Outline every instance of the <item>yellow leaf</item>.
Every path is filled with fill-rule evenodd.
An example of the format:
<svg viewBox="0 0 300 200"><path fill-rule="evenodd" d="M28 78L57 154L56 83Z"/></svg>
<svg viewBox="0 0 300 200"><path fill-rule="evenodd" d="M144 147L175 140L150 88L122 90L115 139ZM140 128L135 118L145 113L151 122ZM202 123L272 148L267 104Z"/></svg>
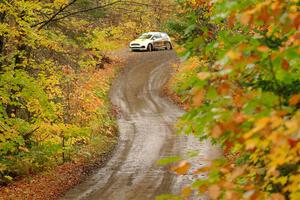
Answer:
<svg viewBox="0 0 300 200"><path fill-rule="evenodd" d="M28 148L20 146L19 147L18 146L19 150L26 152L29 152Z"/></svg>
<svg viewBox="0 0 300 200"><path fill-rule="evenodd" d="M282 185L285 185L287 183L288 179L286 176L284 176L279 178L278 177L277 182L278 182Z"/></svg>
<svg viewBox="0 0 300 200"><path fill-rule="evenodd" d="M248 139L254 135L256 133L252 130L248 131L248 132L244 134L243 138L246 139Z"/></svg>
<svg viewBox="0 0 300 200"><path fill-rule="evenodd" d="M282 124L282 118L281 118L277 116L273 116L271 119L271 124L272 122L271 128L274 129L278 127Z"/></svg>
<svg viewBox="0 0 300 200"><path fill-rule="evenodd" d="M255 123L255 127L254 131L256 132L261 130L270 122L270 118L266 117L264 118L262 118L256 121Z"/></svg>
<svg viewBox="0 0 300 200"><path fill-rule="evenodd" d="M244 135L244 138L247 139L251 137L256 133L266 127L266 126L271 120L271 119L267 117L263 117L265 118L262 118L256 121L255 123L255 127Z"/></svg>
<svg viewBox="0 0 300 200"><path fill-rule="evenodd" d="M229 51L225 54L232 60L239 59L241 56L241 54L232 50Z"/></svg>
<svg viewBox="0 0 300 200"><path fill-rule="evenodd" d="M257 138L252 138L254 139L250 139L246 141L246 149L249 150L254 149L257 145L259 141Z"/></svg>

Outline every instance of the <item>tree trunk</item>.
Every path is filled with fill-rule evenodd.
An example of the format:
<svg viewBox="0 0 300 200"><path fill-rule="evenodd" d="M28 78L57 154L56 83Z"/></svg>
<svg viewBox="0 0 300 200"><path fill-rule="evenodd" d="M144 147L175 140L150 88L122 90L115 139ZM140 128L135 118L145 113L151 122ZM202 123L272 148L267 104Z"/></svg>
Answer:
<svg viewBox="0 0 300 200"><path fill-rule="evenodd" d="M0 56L3 56L3 52L4 48L5 37L4 36L0 36ZM6 13L5 12L1 12L3 13L0 13L0 23L3 23L5 18ZM0 62L0 73L2 73L2 62ZM1 4L3 2L1 1L0 1Z"/></svg>

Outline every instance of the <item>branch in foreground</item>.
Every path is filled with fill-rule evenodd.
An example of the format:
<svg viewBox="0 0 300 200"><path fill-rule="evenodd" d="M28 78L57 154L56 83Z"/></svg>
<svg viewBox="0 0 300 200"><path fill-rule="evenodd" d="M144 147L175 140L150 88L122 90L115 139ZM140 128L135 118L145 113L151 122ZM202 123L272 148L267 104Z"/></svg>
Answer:
<svg viewBox="0 0 300 200"><path fill-rule="evenodd" d="M122 2L122 0L117 1L103 5L98 6L91 8L89 8L73 12L60 17L56 17L61 13L67 8L76 2L78 0L74 0L67 5L62 8L53 15L53 16L46 20L33 25L32 27L37 27L35 26L42 25L37 29L40 30L50 23L61 20L62 19L78 14L84 12L86 12L98 9L103 8L114 5L115 4Z"/></svg>
<svg viewBox="0 0 300 200"><path fill-rule="evenodd" d="M121 1L123 0L118 0L120 1L117 1L103 5L94 7L92 8L85 9L73 12L57 18L51 20L51 22L59 21L59 20L72 16L77 15L77 14L90 11L103 8L111 6L115 4L123 2Z"/></svg>
<svg viewBox="0 0 300 200"><path fill-rule="evenodd" d="M43 21L33 25L32 27L37 27L35 26L42 25L37 29L40 30L52 21L54 20L54 18L66 9L77 1L78 0L72 0L70 3L62 7L48 19L45 21Z"/></svg>
<svg viewBox="0 0 300 200"><path fill-rule="evenodd" d="M62 16L58 17L56 17L68 7L76 2L78 0L73 0L73 1L61 9L57 12L50 18L49 19L38 23L32 26L34 27L39 25L42 24L39 28L38 30L42 29L44 27L48 24L52 22L55 22L68 17L76 15L80 13L87 12L103 8L111 6L117 4L122 3L127 6L131 5L132 6L145 6L161 8L159 9L166 12L170 12L170 10L164 10L157 4L149 4L132 1L120 0L110 3L103 5L101 5L94 7L81 10L80 10L66 14ZM168 7L170 6L172 5L168 5Z"/></svg>

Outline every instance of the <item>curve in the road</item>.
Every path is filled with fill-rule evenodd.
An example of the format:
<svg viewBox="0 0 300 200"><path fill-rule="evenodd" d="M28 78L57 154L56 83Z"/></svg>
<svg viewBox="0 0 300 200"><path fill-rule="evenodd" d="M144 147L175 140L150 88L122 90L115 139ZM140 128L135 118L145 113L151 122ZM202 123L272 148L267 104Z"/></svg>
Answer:
<svg viewBox="0 0 300 200"><path fill-rule="evenodd" d="M177 176L162 167L156 166L156 161L163 157L187 153L189 151L199 151L199 156L194 161L197 165L206 163L203 161L212 154L212 148L207 142L201 143L191 137L181 136L174 134L173 126L177 119L183 112L171 102L160 95L164 85L171 75L172 71L172 64L179 62L176 54L172 51L159 51L155 52L136 53L128 58L126 66L114 83L111 92L111 99L114 105L120 109L121 115L118 121L120 136L118 145L112 157L105 166L81 184L70 190L61 200L79 200L83 199L92 200L152 200L158 195L168 193L178 193L183 185L195 177L189 176ZM200 199L198 196L192 199Z"/></svg>

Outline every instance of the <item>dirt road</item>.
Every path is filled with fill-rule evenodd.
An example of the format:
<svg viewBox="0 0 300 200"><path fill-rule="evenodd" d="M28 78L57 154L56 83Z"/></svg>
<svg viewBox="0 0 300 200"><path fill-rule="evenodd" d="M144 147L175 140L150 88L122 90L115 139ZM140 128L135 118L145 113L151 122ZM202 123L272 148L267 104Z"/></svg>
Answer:
<svg viewBox="0 0 300 200"><path fill-rule="evenodd" d="M172 51L157 51L153 52L138 52L134 53L129 57L125 68L114 83L111 92L111 101L121 110L121 115L118 121L120 133L119 143L112 157L105 166L84 182L68 192L61 200L77 200L81 199L94 200L152 200L158 195L168 193L179 193L181 187L195 177L193 175L181 176L177 176L170 172L165 168L157 166L156 162L159 159L168 156L185 154L190 151L195 151L199 152L199 156L191 161L198 164L198 166L208 164L202 161L214 154L211 147L208 143L200 143L191 136L189 137L175 135L173 126L176 120L183 112L171 102L160 95L163 86L169 78L172 72L172 64L178 62L176 54ZM200 199L198 196L191 199ZM200 177L206 175L201 173Z"/></svg>

